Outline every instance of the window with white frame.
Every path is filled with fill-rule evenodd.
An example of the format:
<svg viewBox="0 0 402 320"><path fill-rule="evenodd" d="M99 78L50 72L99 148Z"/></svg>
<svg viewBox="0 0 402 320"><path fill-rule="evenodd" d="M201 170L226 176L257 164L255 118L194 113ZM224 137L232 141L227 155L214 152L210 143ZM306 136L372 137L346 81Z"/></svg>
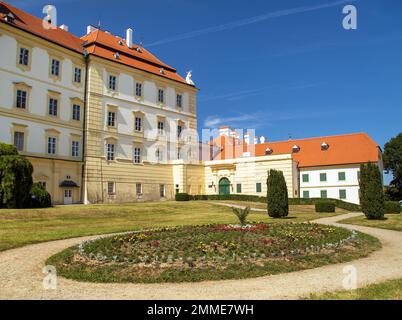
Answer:
<svg viewBox="0 0 402 320"><path fill-rule="evenodd" d="M161 148L158 147L156 150L155 154L156 158L158 161L162 161L163 159L163 150L162 152Z"/></svg>
<svg viewBox="0 0 402 320"><path fill-rule="evenodd" d="M56 149L57 139L56 137L48 137L47 153L53 155L57 154L56 153Z"/></svg>
<svg viewBox="0 0 402 320"><path fill-rule="evenodd" d="M116 123L116 112L114 111L109 111L108 114L108 126L111 127L115 127Z"/></svg>
<svg viewBox="0 0 402 320"><path fill-rule="evenodd" d="M115 160L115 144L111 143L108 143L107 146L107 159L108 161L112 161Z"/></svg>
<svg viewBox="0 0 402 320"><path fill-rule="evenodd" d="M14 145L18 151L23 151L24 149L24 132L20 132L16 131L14 133Z"/></svg>
<svg viewBox="0 0 402 320"><path fill-rule="evenodd" d="M178 108L182 108L182 96L181 94L177 94L176 97L176 105Z"/></svg>
<svg viewBox="0 0 402 320"><path fill-rule="evenodd" d="M142 131L142 117L138 115L135 115L135 131L140 132Z"/></svg>
<svg viewBox="0 0 402 320"><path fill-rule="evenodd" d="M55 76L59 76L60 74L60 61L56 59L52 59L51 66L51 75Z"/></svg>
<svg viewBox="0 0 402 320"><path fill-rule="evenodd" d="M79 155L79 141L72 141L72 157L78 157Z"/></svg>
<svg viewBox="0 0 402 320"><path fill-rule="evenodd" d="M26 109L27 105L27 91L19 89L16 92L16 107L20 109Z"/></svg>
<svg viewBox="0 0 402 320"><path fill-rule="evenodd" d="M77 83L81 83L82 71L82 69L78 67L74 67L74 82Z"/></svg>
<svg viewBox="0 0 402 320"><path fill-rule="evenodd" d="M158 123L158 135L164 135L164 122L163 120L159 120Z"/></svg>
<svg viewBox="0 0 402 320"><path fill-rule="evenodd" d="M73 120L80 121L80 112L81 108L80 105L74 104L73 107L73 111L72 118Z"/></svg>
<svg viewBox="0 0 402 320"><path fill-rule="evenodd" d="M138 82L136 82L135 91L136 98L137 97L142 97L142 83Z"/></svg>
<svg viewBox="0 0 402 320"><path fill-rule="evenodd" d="M25 66L29 66L29 49L21 47L20 49L19 58L19 64Z"/></svg>
<svg viewBox="0 0 402 320"><path fill-rule="evenodd" d="M134 149L134 163L138 164L141 163L141 148L139 146L135 146Z"/></svg>
<svg viewBox="0 0 402 320"><path fill-rule="evenodd" d="M181 149L179 146L177 149L177 160L180 160L181 158Z"/></svg>
<svg viewBox="0 0 402 320"><path fill-rule="evenodd" d="M158 102L160 103L164 103L164 90L162 89L158 89Z"/></svg>
<svg viewBox="0 0 402 320"><path fill-rule="evenodd" d="M48 114L52 116L57 116L58 112L58 100L55 98L49 98L49 103Z"/></svg>
<svg viewBox="0 0 402 320"><path fill-rule="evenodd" d="M165 186L166 185L162 184L160 186L160 197L163 198L165 197Z"/></svg>
<svg viewBox="0 0 402 320"><path fill-rule="evenodd" d="M108 182L107 187L107 191L109 195L111 195L115 194L115 182Z"/></svg>
<svg viewBox="0 0 402 320"><path fill-rule="evenodd" d="M109 79L108 86L109 89L115 91L117 86L117 80L116 76L113 75L109 75Z"/></svg>
<svg viewBox="0 0 402 320"><path fill-rule="evenodd" d="M177 138L180 138L183 128L181 124L180 123L177 127Z"/></svg>

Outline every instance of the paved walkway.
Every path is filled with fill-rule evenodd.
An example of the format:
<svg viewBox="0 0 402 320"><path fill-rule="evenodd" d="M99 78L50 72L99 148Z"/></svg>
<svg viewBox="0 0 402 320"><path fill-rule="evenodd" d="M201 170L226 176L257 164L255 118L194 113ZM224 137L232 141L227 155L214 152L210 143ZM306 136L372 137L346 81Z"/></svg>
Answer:
<svg viewBox="0 0 402 320"><path fill-rule="evenodd" d="M343 227L360 231L376 237L382 242L383 248L375 252L368 257L357 260L350 263L331 265L313 269L290 273L250 279L217 281L210 281L198 283L164 284L103 284L76 282L59 277L57 290L44 290L42 284L43 275L42 270L45 260L50 256L68 247L96 237L86 237L55 241L32 245L6 251L0 253L0 299L176 299L295 299L306 296L310 293L318 293L342 289L343 267L352 264L358 269L358 287L391 279L402 277L402 232L358 226L342 225ZM320 219L315 222L340 226L336 221L360 215L360 213L351 213L344 215Z"/></svg>

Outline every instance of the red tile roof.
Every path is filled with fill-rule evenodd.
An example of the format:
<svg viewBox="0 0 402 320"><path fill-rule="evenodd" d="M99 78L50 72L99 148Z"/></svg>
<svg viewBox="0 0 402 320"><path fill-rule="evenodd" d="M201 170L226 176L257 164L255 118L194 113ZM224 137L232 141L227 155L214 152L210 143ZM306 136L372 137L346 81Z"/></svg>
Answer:
<svg viewBox="0 0 402 320"><path fill-rule="evenodd" d="M166 64L157 58L144 48L141 48L141 52L137 52L138 45L133 44L133 49L127 48L125 40L98 29L83 37L81 39L66 31L57 27L50 29L44 29L43 20L14 7L7 3L0 1L0 22L8 24L49 41L82 54L84 53L84 46L88 53L111 61L149 72L162 77L183 83L188 85L184 78L179 75L174 68ZM15 18L13 22L7 22L5 18L11 12ZM114 56L117 51L121 57L117 60ZM122 41L122 46L118 43ZM163 68L163 73L160 72Z"/></svg>
<svg viewBox="0 0 402 320"><path fill-rule="evenodd" d="M215 139L215 144L220 146L224 150L214 159L228 159L242 156L242 150L249 151L252 156L266 156L266 149L270 148L272 151L271 155L288 154L292 154L292 158L298 162L299 167L306 167L364 163L369 161L376 162L379 160L379 146L365 133L355 133L342 135L321 137L293 140L261 143L247 146L242 139L237 142L231 137L222 136ZM324 142L330 146L327 150L322 150L321 145ZM301 149L297 152L291 151L296 144ZM235 148L231 147L235 144Z"/></svg>
<svg viewBox="0 0 402 320"><path fill-rule="evenodd" d="M111 61L131 67L149 72L162 77L183 83L187 85L187 82L177 73L175 69L161 61L144 48L141 48L141 52L137 52L138 45L134 44L132 49L128 48L124 39L115 36L102 30L96 30L81 38L86 41L84 45L88 53ZM119 54L119 59L114 58L117 51ZM122 45L118 44L121 40ZM161 69L163 69L163 73L161 73Z"/></svg>
<svg viewBox="0 0 402 320"><path fill-rule="evenodd" d="M0 22L11 25L17 28L59 45L64 47L75 51L81 53L83 52L82 44L83 40L64 30L57 27L53 29L46 29L43 27L43 23L42 19L36 17L12 6L0 0ZM4 19L9 13L13 14L15 18L13 22L8 22Z"/></svg>

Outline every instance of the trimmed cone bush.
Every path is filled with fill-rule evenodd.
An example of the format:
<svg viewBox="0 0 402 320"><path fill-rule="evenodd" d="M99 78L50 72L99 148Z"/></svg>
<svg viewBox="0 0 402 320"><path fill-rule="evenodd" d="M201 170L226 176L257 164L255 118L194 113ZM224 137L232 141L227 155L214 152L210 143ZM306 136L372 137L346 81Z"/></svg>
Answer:
<svg viewBox="0 0 402 320"><path fill-rule="evenodd" d="M279 218L286 217L289 211L288 198L288 192L286 182L282 171L270 170L268 174L267 185L267 200L268 216L275 218Z"/></svg>
<svg viewBox="0 0 402 320"><path fill-rule="evenodd" d="M387 214L393 213L397 214L401 213L402 209L402 208L398 201L386 201L385 204L385 213L389 213Z"/></svg>
<svg viewBox="0 0 402 320"><path fill-rule="evenodd" d="M360 197L361 207L363 212L368 219L383 219L385 211L385 205L383 187L381 173L377 165L370 163L360 165Z"/></svg>
<svg viewBox="0 0 402 320"><path fill-rule="evenodd" d="M38 183L34 183L31 188L30 193L30 197L26 206L32 208L42 208L51 207L51 197L49 193Z"/></svg>
<svg viewBox="0 0 402 320"><path fill-rule="evenodd" d="M325 201L320 201L315 203L315 210L316 212L327 213L331 213L335 212L335 205L333 202Z"/></svg>
<svg viewBox="0 0 402 320"><path fill-rule="evenodd" d="M176 201L189 201L190 199L190 198L189 194L185 193L176 193L175 198Z"/></svg>

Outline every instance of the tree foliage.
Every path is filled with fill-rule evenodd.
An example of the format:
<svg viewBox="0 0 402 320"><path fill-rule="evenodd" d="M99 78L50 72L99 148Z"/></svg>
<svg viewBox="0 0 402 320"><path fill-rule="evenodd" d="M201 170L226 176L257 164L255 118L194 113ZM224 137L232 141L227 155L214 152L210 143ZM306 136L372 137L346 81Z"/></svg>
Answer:
<svg viewBox="0 0 402 320"><path fill-rule="evenodd" d="M27 207L32 208L43 208L50 207L51 205L51 197L49 193L38 183L33 183L30 192L30 196L26 205Z"/></svg>
<svg viewBox="0 0 402 320"><path fill-rule="evenodd" d="M32 176L33 168L31 163L26 159L18 154L18 152L14 146L8 145L0 142L0 207L15 208L23 208L29 200L32 183Z"/></svg>
<svg viewBox="0 0 402 320"><path fill-rule="evenodd" d="M275 218L279 218L286 217L289 211L288 198L288 192L286 182L282 171L275 170L271 169L268 174L267 185L267 200L268 216Z"/></svg>
<svg viewBox="0 0 402 320"><path fill-rule="evenodd" d="M381 173L377 165L372 163L369 163L360 165L360 197L361 207L363 212L368 219L383 219L385 211L385 200L382 181Z"/></svg>
<svg viewBox="0 0 402 320"><path fill-rule="evenodd" d="M383 159L384 163L384 169L392 173L393 177L390 188L386 190L388 198L391 200L402 200L402 133L393 138L387 143L385 144L384 149Z"/></svg>

